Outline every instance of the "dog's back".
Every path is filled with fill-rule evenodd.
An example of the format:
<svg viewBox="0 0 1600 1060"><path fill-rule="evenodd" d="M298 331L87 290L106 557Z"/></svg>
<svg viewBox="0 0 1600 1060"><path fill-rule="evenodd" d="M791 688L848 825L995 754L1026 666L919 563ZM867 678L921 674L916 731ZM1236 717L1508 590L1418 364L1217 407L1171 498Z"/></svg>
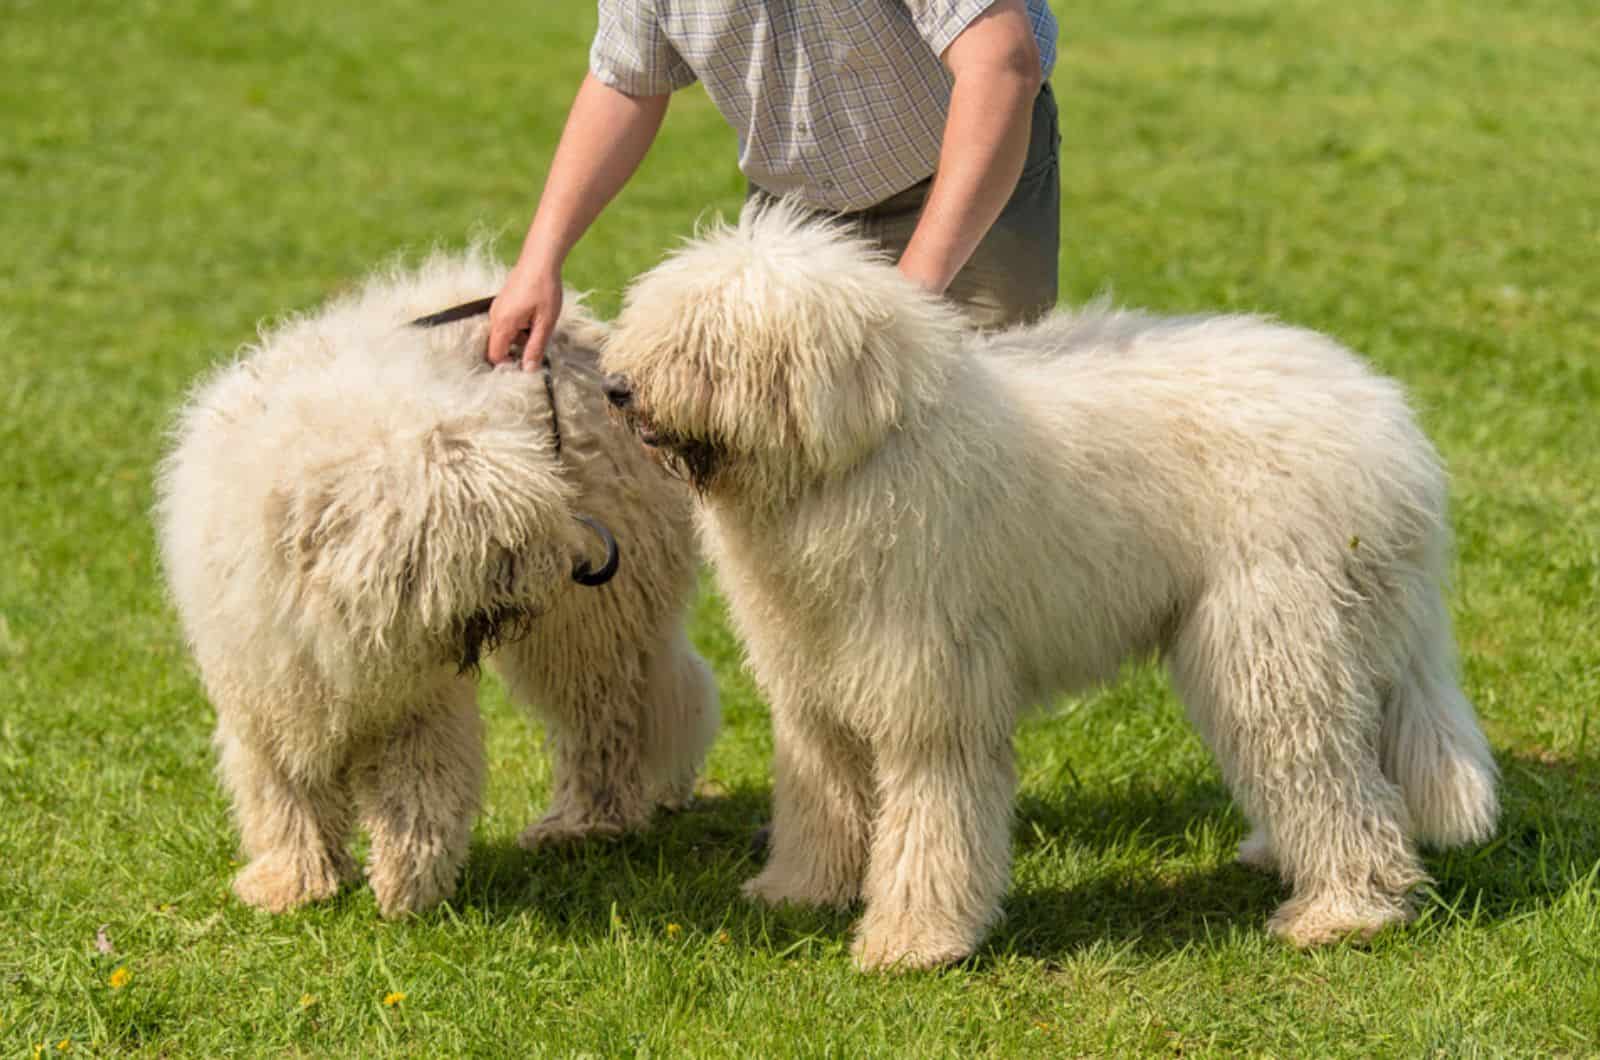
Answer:
<svg viewBox="0 0 1600 1060"><path fill-rule="evenodd" d="M1032 327L980 340L973 354L991 362L1000 384L1055 437L1068 430L1089 450L1123 454L1141 467L1142 488L1181 491L1195 504L1214 505L1206 522L1236 540L1256 537L1281 519L1261 505L1303 504L1318 522L1338 522L1372 549L1391 547L1411 554L1433 536L1443 548L1446 479L1435 450L1418 425L1400 385L1376 373L1355 354L1323 335L1250 316L1165 317L1098 306L1077 313L1059 312Z"/></svg>

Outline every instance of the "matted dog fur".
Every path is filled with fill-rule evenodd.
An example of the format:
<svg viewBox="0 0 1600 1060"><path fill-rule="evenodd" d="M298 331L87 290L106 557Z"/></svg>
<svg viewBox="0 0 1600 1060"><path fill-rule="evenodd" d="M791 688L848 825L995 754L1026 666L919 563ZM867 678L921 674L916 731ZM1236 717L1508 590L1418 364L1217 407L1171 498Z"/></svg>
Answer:
<svg viewBox="0 0 1600 1060"><path fill-rule="evenodd" d="M553 347L562 446L557 454L547 394L540 375L484 364L485 320L426 330L405 326L411 318L500 288L504 272L482 253L433 256L417 270L393 270L312 314L281 322L192 392L160 476L157 513L166 578L218 719L215 743L248 860L233 886L243 901L276 912L333 894L356 870L345 844L357 821L371 833L368 875L384 916L420 911L453 893L482 793L485 749L476 703L475 659L509 637L491 659L514 695L544 720L553 757L554 793L548 813L522 835L523 844L638 828L656 807L683 804L718 725L717 697L709 671L686 641L682 619L697 575L688 490L662 473L606 414L594 362L605 331L570 294ZM574 562L600 563L601 543L573 518L577 511L602 521L621 543L621 572L601 588L573 584Z"/></svg>
<svg viewBox="0 0 1600 1060"><path fill-rule="evenodd" d="M1254 829L1239 852L1248 864L1277 871L1293 891L1268 922L1273 933L1301 946L1374 931L1410 916L1409 891L1425 877L1416 844L1447 846L1487 838L1496 822L1496 765L1461 689L1443 587L1449 555L1445 473L1397 387L1327 337L1245 316L1165 318L1098 307L985 338L965 332L953 308L915 287L862 241L781 205L704 233L634 283L602 358L609 396L646 441L689 472L701 493L706 545L774 719L776 776L770 861L744 890L763 902L866 903L853 947L861 967L936 965L969 956L998 916L1008 879L1014 790L1013 730L1024 708L1113 678L1126 658L1157 652Z"/></svg>

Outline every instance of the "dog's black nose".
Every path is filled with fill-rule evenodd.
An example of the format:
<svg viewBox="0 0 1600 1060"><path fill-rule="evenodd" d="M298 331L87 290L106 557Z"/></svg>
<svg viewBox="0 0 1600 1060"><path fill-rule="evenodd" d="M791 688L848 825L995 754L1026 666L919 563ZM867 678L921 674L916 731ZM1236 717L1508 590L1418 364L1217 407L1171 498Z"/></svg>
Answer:
<svg viewBox="0 0 1600 1060"><path fill-rule="evenodd" d="M602 381L602 389L605 396L612 405L619 409L626 409L631 402L633 395L632 388L626 377L620 374L607 374Z"/></svg>

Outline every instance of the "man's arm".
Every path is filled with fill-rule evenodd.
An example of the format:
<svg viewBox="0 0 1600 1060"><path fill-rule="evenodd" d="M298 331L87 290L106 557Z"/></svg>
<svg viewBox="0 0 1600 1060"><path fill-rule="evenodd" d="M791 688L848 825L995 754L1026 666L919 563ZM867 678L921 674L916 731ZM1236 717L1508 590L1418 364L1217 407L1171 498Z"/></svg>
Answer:
<svg viewBox="0 0 1600 1060"><path fill-rule="evenodd" d="M520 330L531 329L522 360L524 368L537 368L560 314L562 299L561 270L568 253L599 214L637 170L662 123L671 95L631 96L606 85L592 74L586 75L573 102L536 211L516 264L490 310L489 360L497 364L506 360L511 342Z"/></svg>
<svg viewBox="0 0 1600 1060"><path fill-rule="evenodd" d="M953 40L941 58L955 77L936 175L918 224L898 264L902 273L931 291L942 294L997 219L1016 187L1029 145L1032 104L1042 85L1041 60L1023 0L998 0Z"/></svg>

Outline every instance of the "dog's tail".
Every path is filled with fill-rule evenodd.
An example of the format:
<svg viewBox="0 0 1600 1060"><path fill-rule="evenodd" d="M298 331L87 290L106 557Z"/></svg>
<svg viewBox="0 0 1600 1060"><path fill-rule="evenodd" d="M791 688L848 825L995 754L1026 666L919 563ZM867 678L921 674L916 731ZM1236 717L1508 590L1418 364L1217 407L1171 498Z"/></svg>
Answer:
<svg viewBox="0 0 1600 1060"><path fill-rule="evenodd" d="M1433 589L1422 607L1409 655L1396 679L1384 711L1380 748L1383 772L1401 788L1412 819L1415 837L1422 842L1440 848L1482 841L1493 834L1498 816L1496 785L1498 771L1486 739L1457 680L1457 663L1448 614L1442 596Z"/></svg>

